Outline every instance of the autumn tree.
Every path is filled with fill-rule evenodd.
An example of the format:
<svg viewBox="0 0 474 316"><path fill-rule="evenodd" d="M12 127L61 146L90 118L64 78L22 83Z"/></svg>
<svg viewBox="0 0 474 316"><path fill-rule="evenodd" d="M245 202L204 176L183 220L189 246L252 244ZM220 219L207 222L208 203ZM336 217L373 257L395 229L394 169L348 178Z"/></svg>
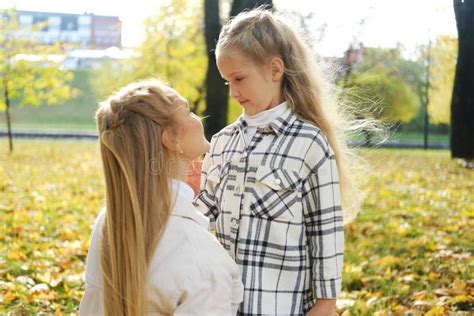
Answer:
<svg viewBox="0 0 474 316"><path fill-rule="evenodd" d="M348 88L347 97L351 99L353 103L358 105L360 113L364 116L378 119L386 123L409 122L415 117L418 110L418 104L416 96L407 83L392 75L380 71L376 73L365 72L349 78L347 85Z"/></svg>
<svg viewBox="0 0 474 316"><path fill-rule="evenodd" d="M412 120L416 115L419 108L420 102L414 91L417 81L409 76L409 72L403 70L406 62L401 55L401 48L366 48L363 48L363 60L355 66L345 85L347 89L345 92L349 99L360 108L358 112L363 116L369 116L378 119L387 123L408 122Z"/></svg>
<svg viewBox="0 0 474 316"><path fill-rule="evenodd" d="M474 21L474 0L454 0L454 9L458 33L458 55L455 74L451 106L451 133L450 137L451 153L452 157L468 159L474 159L474 58L474 33L473 29Z"/></svg>
<svg viewBox="0 0 474 316"><path fill-rule="evenodd" d="M204 83L206 60L204 41L204 33L202 1L180 0L172 0L162 5L158 11L146 18L144 23L145 31L145 40L136 49L133 57L129 60L108 62L104 63L98 71L93 83L100 97L105 97L122 86L134 81L154 77L159 78L167 82L188 100L192 109L199 112L203 112L205 90Z"/></svg>
<svg viewBox="0 0 474 316"><path fill-rule="evenodd" d="M150 17L145 21L146 38L143 44L138 48L139 61L134 69L136 77L143 78L154 76L165 78L170 85L189 100L192 108L198 110L199 105L204 103L204 79L206 59L204 44L203 1L179 0L174 0L167 4L162 6L157 14Z"/></svg>
<svg viewBox="0 0 474 316"><path fill-rule="evenodd" d="M34 39L34 32L40 30L45 25L35 25L27 28L20 26L15 9L0 11L0 111L5 111L7 126L10 152L13 151L12 129L10 113L11 107L15 104L22 106L29 106L52 105L57 104L73 95L74 91L69 85L73 77L72 72L62 69L57 62L52 60L51 55L59 51L59 45L41 45Z"/></svg>
<svg viewBox="0 0 474 316"><path fill-rule="evenodd" d="M214 50L221 28L219 4L219 0L204 0L205 39L207 55L206 90L206 115L210 117L206 122L206 136L210 137L227 125L228 113L228 87L224 83L219 73L216 63ZM268 9L273 7L273 1L246 0L233 0L229 17L235 16L245 9L251 9L263 5L267 5Z"/></svg>
<svg viewBox="0 0 474 316"><path fill-rule="evenodd" d="M457 53L457 39L450 36L439 36L435 41L430 53L430 74L428 111L430 116L430 122L436 124L442 123L445 124L449 124L450 120L450 108L452 93Z"/></svg>

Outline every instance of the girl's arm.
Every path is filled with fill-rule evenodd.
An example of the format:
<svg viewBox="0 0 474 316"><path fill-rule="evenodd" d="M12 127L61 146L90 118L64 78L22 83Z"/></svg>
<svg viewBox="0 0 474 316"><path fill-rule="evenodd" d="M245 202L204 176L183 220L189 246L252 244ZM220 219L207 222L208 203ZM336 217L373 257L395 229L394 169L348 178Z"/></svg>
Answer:
<svg viewBox="0 0 474 316"><path fill-rule="evenodd" d="M306 316L336 316L338 315L336 311L336 299L318 299L316 303L311 310L306 313Z"/></svg>
<svg viewBox="0 0 474 316"><path fill-rule="evenodd" d="M338 172L335 157L325 138L319 135L307 152L314 158L309 160L314 162L310 173L303 183L303 209L312 270L312 284L313 294L317 301L315 308L322 308L329 312L335 310L334 306L341 289L344 243L344 235Z"/></svg>

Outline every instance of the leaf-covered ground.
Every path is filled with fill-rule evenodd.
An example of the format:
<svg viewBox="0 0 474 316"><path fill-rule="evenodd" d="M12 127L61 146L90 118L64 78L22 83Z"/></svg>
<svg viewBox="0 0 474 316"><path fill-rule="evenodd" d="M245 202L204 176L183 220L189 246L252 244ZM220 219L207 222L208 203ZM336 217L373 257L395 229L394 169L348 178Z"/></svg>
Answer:
<svg viewBox="0 0 474 316"><path fill-rule="evenodd" d="M338 302L338 311L344 315L471 315L474 308L474 171L462 168L446 151L367 150L362 153L372 167L373 171L364 190L367 196L363 211L355 222L346 227L346 247L343 292ZM14 155L7 155L5 139L0 142L0 315L10 311L14 314L76 314L83 291L83 273L91 226L103 202L103 189L101 167L96 144L92 142L67 141L17 141Z"/></svg>
<svg viewBox="0 0 474 316"><path fill-rule="evenodd" d="M474 310L474 171L462 168L455 160L451 160L448 151L379 150L363 152L365 156L374 169L364 190L367 196L363 211L355 222L346 227L346 250L343 280L344 293L338 303L341 312L347 309L349 315L443 315L448 314L471 315Z"/></svg>

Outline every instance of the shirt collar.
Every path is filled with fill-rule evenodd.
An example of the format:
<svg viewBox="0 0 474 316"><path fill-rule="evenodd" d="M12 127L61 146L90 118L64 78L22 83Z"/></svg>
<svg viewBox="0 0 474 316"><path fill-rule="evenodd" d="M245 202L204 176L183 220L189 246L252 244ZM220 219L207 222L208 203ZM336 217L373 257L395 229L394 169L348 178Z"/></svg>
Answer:
<svg viewBox="0 0 474 316"><path fill-rule="evenodd" d="M262 127L267 125L285 112L287 108L287 103L284 101L276 106L251 116L244 113L242 114L245 120L249 126L258 127Z"/></svg>
<svg viewBox="0 0 474 316"><path fill-rule="evenodd" d="M173 208L172 215L184 218L190 219L196 222L207 230L209 229L209 219L196 209L192 203L194 196L194 192L190 186L186 183L180 180L172 179L171 182L172 199L174 200L172 204Z"/></svg>
<svg viewBox="0 0 474 316"><path fill-rule="evenodd" d="M269 125L273 131L276 135L284 134L287 129L290 128L296 119L296 117L290 108L288 106L284 113L270 123ZM248 125L245 120L243 115L242 115L230 126L233 131L239 131L237 130L243 131Z"/></svg>

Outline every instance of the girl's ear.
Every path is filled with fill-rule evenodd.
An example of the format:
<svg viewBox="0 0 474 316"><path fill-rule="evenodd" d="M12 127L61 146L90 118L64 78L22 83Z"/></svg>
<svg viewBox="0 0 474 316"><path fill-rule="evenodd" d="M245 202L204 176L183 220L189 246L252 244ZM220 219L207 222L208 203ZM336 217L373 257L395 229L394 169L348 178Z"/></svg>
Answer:
<svg viewBox="0 0 474 316"><path fill-rule="evenodd" d="M270 62L270 64L272 79L275 82L280 81L284 73L284 64L281 58L277 57L274 57Z"/></svg>

